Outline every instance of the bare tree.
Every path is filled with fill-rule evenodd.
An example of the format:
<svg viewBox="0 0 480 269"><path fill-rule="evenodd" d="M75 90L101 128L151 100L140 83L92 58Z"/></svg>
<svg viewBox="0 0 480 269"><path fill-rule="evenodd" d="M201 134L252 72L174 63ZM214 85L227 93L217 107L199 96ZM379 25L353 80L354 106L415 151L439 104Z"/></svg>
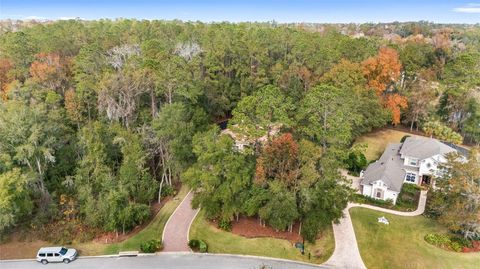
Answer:
<svg viewBox="0 0 480 269"><path fill-rule="evenodd" d="M178 43L175 48L175 54L182 57L183 58L187 61L189 61L202 52L202 50L199 44L195 42L186 42L182 43Z"/></svg>
<svg viewBox="0 0 480 269"><path fill-rule="evenodd" d="M107 52L107 62L112 65L112 67L118 70L122 68L126 62L131 56L138 55L141 53L140 46L137 44L123 44L125 45L118 46L111 49Z"/></svg>

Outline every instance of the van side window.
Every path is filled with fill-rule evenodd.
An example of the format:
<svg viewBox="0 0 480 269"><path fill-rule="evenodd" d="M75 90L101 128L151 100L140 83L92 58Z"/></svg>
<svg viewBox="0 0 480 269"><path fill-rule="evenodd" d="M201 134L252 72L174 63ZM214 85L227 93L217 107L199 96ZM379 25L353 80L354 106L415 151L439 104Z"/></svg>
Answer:
<svg viewBox="0 0 480 269"><path fill-rule="evenodd" d="M47 257L53 257L53 253L47 253Z"/></svg>
<svg viewBox="0 0 480 269"><path fill-rule="evenodd" d="M40 258L41 257L45 257L45 253L39 253Z"/></svg>
<svg viewBox="0 0 480 269"><path fill-rule="evenodd" d="M53 254L56 256L54 257L59 257L61 255L57 253Z"/></svg>

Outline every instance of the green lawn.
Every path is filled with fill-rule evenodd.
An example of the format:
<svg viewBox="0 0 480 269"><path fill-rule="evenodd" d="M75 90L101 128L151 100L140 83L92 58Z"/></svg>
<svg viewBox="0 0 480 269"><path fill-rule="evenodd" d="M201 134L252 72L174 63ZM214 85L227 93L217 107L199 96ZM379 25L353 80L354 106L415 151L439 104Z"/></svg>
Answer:
<svg viewBox="0 0 480 269"><path fill-rule="evenodd" d="M190 231L190 239L203 239L208 245L208 252L213 253L222 253L264 256L294 260L315 263L321 263L327 260L333 252L334 248L334 243L333 232L331 227L324 232L314 245L307 243L305 247L305 255L301 255L300 251L295 249L289 241L280 239L270 238L247 238L218 229L209 224L205 219L203 212L200 212L192 225ZM321 253L320 257L315 257L314 253ZM311 254L311 260L307 259L309 251Z"/></svg>
<svg viewBox="0 0 480 269"><path fill-rule="evenodd" d="M140 250L140 245L141 243L150 239L156 239L161 240L162 235L164 227L167 221L170 216L180 203L189 191L187 186L182 186L182 187L176 197L169 201L163 206L155 217L149 225L139 232L125 241L118 243L109 245L103 250L104 254L114 254L120 251L135 250Z"/></svg>
<svg viewBox="0 0 480 269"><path fill-rule="evenodd" d="M425 242L423 238L426 233L434 233L445 232L446 229L434 221L423 216L411 217L404 217L392 215L363 208L351 208L350 212L361 253L362 258L368 269L381 268L436 268L434 269L447 268L457 269L464 268L480 268L480 253L457 253L444 250L431 245ZM391 225L385 225L377 222L377 217L385 216L389 221Z"/></svg>
<svg viewBox="0 0 480 269"><path fill-rule="evenodd" d="M401 131L394 130L390 129L382 129L366 134L358 138L354 143L366 143L368 146L366 150L365 155L368 161L377 160L381 155L384 151L386 146L390 143L399 143L402 137L406 135L414 136L414 135Z"/></svg>

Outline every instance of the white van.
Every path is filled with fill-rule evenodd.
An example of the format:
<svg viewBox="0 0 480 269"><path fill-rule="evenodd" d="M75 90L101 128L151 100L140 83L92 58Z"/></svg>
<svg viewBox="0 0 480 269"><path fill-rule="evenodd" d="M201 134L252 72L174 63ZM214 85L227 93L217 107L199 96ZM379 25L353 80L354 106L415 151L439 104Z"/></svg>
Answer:
<svg viewBox="0 0 480 269"><path fill-rule="evenodd" d="M62 262L67 264L72 261L76 259L77 255L77 251L74 249L68 249L64 247L44 247L39 250L37 254L36 261L43 263L41 264L46 264L50 262Z"/></svg>

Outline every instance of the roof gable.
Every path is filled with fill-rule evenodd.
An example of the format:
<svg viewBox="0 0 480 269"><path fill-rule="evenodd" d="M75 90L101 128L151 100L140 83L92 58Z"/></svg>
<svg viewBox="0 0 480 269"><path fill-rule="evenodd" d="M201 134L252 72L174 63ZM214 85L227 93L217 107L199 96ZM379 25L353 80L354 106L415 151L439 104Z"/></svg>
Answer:
<svg viewBox="0 0 480 269"><path fill-rule="evenodd" d="M363 177L362 184L371 184L376 181L380 180L387 185L388 189L395 191L400 192L405 176L405 171L403 168L403 161L398 153L401 146L401 143L393 143L388 145L386 149L378 161L369 165L365 171Z"/></svg>
<svg viewBox="0 0 480 269"><path fill-rule="evenodd" d="M444 155L451 152L456 152L455 149L437 140L432 138L418 137L408 137L404 142L400 149L399 153L404 156L412 157L420 159L425 159L437 155Z"/></svg>

